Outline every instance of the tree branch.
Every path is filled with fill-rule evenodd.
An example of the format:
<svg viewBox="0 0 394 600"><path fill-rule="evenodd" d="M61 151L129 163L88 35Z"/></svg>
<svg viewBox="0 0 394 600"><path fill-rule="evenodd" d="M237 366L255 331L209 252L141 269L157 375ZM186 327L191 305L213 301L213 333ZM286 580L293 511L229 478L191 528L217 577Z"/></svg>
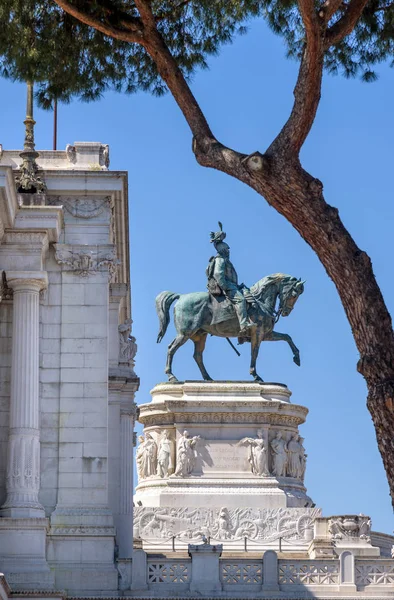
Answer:
<svg viewBox="0 0 394 600"><path fill-rule="evenodd" d="M319 16L324 19L326 24L327 24L336 11L344 4L343 0L326 0L323 4L319 10Z"/></svg>
<svg viewBox="0 0 394 600"><path fill-rule="evenodd" d="M316 14L313 0L299 0L299 6L305 29L305 43L297 81L294 91L294 104L289 118L279 134L265 153L269 155L277 153L298 155L301 148L312 126L320 99L324 57L322 40L321 25Z"/></svg>
<svg viewBox="0 0 394 600"><path fill-rule="evenodd" d="M333 45L338 43L345 37L351 33L355 26L366 5L369 0L351 0L343 16L331 27L327 30L325 38L324 47L325 51Z"/></svg>
<svg viewBox="0 0 394 600"><path fill-rule="evenodd" d="M119 21L125 30L119 29L108 23L104 23L94 16L76 7L67 0L52 0L67 13L79 21L99 31L104 34L121 41L130 42L142 43L143 39L143 30L138 19L124 19L124 15Z"/></svg>
<svg viewBox="0 0 394 600"><path fill-rule="evenodd" d="M191 91L176 61L173 57L160 33L157 29L155 17L151 9L149 0L135 0L135 4L140 14L145 33L144 38L144 47L154 62L160 75L167 85L183 114L194 136L198 143L206 143L215 139L204 115L199 105Z"/></svg>

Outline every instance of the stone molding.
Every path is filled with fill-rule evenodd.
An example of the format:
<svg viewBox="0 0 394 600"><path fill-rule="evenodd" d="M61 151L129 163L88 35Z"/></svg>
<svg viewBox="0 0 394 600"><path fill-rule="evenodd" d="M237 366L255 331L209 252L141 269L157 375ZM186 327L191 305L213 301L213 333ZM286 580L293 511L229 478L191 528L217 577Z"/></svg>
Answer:
<svg viewBox="0 0 394 600"><path fill-rule="evenodd" d="M232 397L240 396L247 397L253 396L257 398L271 395L280 397L282 402L288 402L292 393L285 384L275 383L258 383L251 381L214 381L206 382L198 380L185 380L187 381L175 383L165 382L156 385L151 391L151 395L155 397L163 394L175 397L180 397L195 394L199 396L217 396L222 399L226 394Z"/></svg>
<svg viewBox="0 0 394 600"><path fill-rule="evenodd" d="M48 284L48 275L46 271L7 271L7 286L12 289L14 293L22 291L30 291L39 293L43 289L47 288Z"/></svg>
<svg viewBox="0 0 394 600"><path fill-rule="evenodd" d="M50 528L49 533L50 536L107 536L112 537L115 535L115 531L114 527L110 526L99 527L95 526L83 525L78 526L70 526L68 527L54 526Z"/></svg>
<svg viewBox="0 0 394 600"><path fill-rule="evenodd" d="M147 427L175 425L189 424L197 422L207 424L245 424L272 425L296 427L302 424L305 420L302 416L298 417L290 415L278 414L263 414L255 412L246 412L242 413L236 412L211 412L207 413L195 412L180 412L156 414L147 415L145 411L145 405L139 405L140 412L139 421Z"/></svg>

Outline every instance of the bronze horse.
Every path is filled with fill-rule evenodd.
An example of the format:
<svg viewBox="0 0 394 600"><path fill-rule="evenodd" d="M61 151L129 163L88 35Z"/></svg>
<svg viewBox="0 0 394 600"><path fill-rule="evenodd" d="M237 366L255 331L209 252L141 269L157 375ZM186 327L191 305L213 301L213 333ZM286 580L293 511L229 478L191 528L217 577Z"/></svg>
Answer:
<svg viewBox="0 0 394 600"><path fill-rule="evenodd" d="M224 297L215 300L208 292L199 292L179 295L165 290L156 297L156 310L159 318L160 326L157 342L161 342L166 332L170 320L169 309L174 301L178 300L174 310L174 315L177 337L169 344L165 372L171 382L178 381L172 371L172 363L174 354L187 340L192 339L195 345L194 358L204 379L210 381L211 379L203 363L203 353L208 334L221 337L239 337L239 323L233 307ZM261 341L287 341L293 353L293 361L300 367L300 354L291 337L287 334L273 331L274 327L280 316L288 316L294 308L295 303L304 290L304 282L294 277L279 273L262 278L249 289L255 304L248 304L248 315L257 326L250 328L251 355L250 372L255 381L263 381L256 371L256 363ZM274 310L279 296L279 309ZM218 306L223 301L222 307Z"/></svg>

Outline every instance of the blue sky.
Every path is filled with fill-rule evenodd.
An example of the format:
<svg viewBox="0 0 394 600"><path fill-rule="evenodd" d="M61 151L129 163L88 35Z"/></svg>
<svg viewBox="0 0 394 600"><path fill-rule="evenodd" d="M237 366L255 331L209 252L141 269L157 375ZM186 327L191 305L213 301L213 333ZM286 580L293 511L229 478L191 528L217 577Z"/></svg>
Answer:
<svg viewBox="0 0 394 600"><path fill-rule="evenodd" d="M308 455L306 482L309 494L326 515L362 512L371 516L375 531L393 532L392 510L384 471L377 447L372 422L366 407L366 385L355 369L358 355L344 312L334 286L315 255L288 222L251 189L223 174L198 167L191 152L191 134L171 95L159 99L140 93L131 97L108 92L102 100L93 104L74 103L59 107L59 149L75 141L99 141L110 144L111 168L129 171L131 273L134 329L139 348L135 367L142 381L137 402L149 402L149 390L164 378L166 347L174 336L172 324L162 344L156 345L158 326L154 305L155 296L163 289L183 293L205 289L205 268L212 251L208 234L222 220L240 280L250 285L267 274L280 271L308 280L304 292L289 319L281 319L278 329L291 335L301 351L302 368L295 367L287 343L262 344L259 360L259 372L266 381L284 381L293 392L292 401L308 406L310 413L301 430ZM382 64L378 83L370 84L328 76L324 78L322 99L316 122L302 152L303 167L323 182L327 202L338 207L343 221L360 247L371 256L375 272L391 313L394 307L394 283L392 275L392 226L394 218L392 184L394 146L393 71ZM210 70L196 74L192 87L218 139L241 152L264 151L283 124L290 110L298 65L285 59L284 44L259 21L253 22L248 35L237 39L210 62ZM5 149L22 147L25 92L23 86L0 79L2 122L0 141ZM209 338L204 361L213 379L248 379L249 347L243 345L239 359L223 339ZM199 379L191 341L177 353L173 369L180 379ZM36 148L52 148L52 114L36 110Z"/></svg>

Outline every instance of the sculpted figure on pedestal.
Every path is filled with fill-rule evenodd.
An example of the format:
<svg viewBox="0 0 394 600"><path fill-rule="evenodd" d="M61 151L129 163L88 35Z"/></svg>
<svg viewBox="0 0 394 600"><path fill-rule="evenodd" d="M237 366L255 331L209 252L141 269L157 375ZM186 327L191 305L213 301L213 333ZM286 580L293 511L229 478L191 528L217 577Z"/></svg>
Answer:
<svg viewBox="0 0 394 600"><path fill-rule="evenodd" d="M147 433L144 436L139 436L139 446L137 449L136 455L137 469L139 480L141 480L151 476L156 475L157 467L157 446L151 434Z"/></svg>
<svg viewBox="0 0 394 600"><path fill-rule="evenodd" d="M304 282L292 276L278 273L260 279L249 289L243 284L239 284L237 273L230 259L230 248L224 241L225 236L220 223L220 231L211 235L211 239L217 251L217 255L211 258L206 272L208 279L208 292L199 292L187 294L178 294L167 291L160 293L156 299L156 310L159 318L160 326L157 342L162 340L167 330L170 319L169 309L173 302L178 301L174 311L174 317L177 334L176 338L169 344L165 372L171 382L178 381L172 371L173 355L189 339L193 340L195 347L194 357L204 380L211 380L203 362L203 354L208 334L225 338L236 337L241 342L251 342L251 355L250 372L255 381L262 381L256 370L256 363L261 341L275 341L282 340L288 343L292 351L295 364L300 365L300 357L298 349L289 335L273 331L275 325L281 317L290 315L298 298L304 291Z"/></svg>
<svg viewBox="0 0 394 600"><path fill-rule="evenodd" d="M271 447L273 455L273 474L278 477L285 476L286 472L287 462L287 446L285 441L282 437L282 433L278 432L275 437L271 442Z"/></svg>
<svg viewBox="0 0 394 600"><path fill-rule="evenodd" d="M269 476L268 461L268 452L263 437L263 431L259 430L257 433L257 438L244 438L236 445L249 445L248 461L250 464L252 473L255 475L264 476Z"/></svg>
<svg viewBox="0 0 394 600"><path fill-rule="evenodd" d="M172 449L172 442L169 431L165 430L162 438L159 445L158 456L158 467L157 474L163 478L169 476L173 471L173 467L171 459Z"/></svg>
<svg viewBox="0 0 394 600"><path fill-rule="evenodd" d="M303 470L303 466L302 461L304 453L303 448L300 442L300 436L297 434L293 434L287 445L288 460L287 465L287 472L288 476L300 479L302 478Z"/></svg>
<svg viewBox="0 0 394 600"><path fill-rule="evenodd" d="M300 478L303 482L304 480L305 473L306 467L306 463L307 455L303 446L303 444L304 438L300 437L299 438L301 447L300 462Z"/></svg>
<svg viewBox="0 0 394 600"><path fill-rule="evenodd" d="M118 326L119 338L119 364L125 363L130 364L133 368L135 364L134 359L137 352L137 348L136 339L134 336L131 336L132 323L132 319L127 319L124 323Z"/></svg>
<svg viewBox="0 0 394 600"><path fill-rule="evenodd" d="M189 433L186 429L178 442L177 449L176 466L175 475L181 477L190 475L194 467L196 456L195 447L197 443L201 438L198 436L190 437Z"/></svg>

